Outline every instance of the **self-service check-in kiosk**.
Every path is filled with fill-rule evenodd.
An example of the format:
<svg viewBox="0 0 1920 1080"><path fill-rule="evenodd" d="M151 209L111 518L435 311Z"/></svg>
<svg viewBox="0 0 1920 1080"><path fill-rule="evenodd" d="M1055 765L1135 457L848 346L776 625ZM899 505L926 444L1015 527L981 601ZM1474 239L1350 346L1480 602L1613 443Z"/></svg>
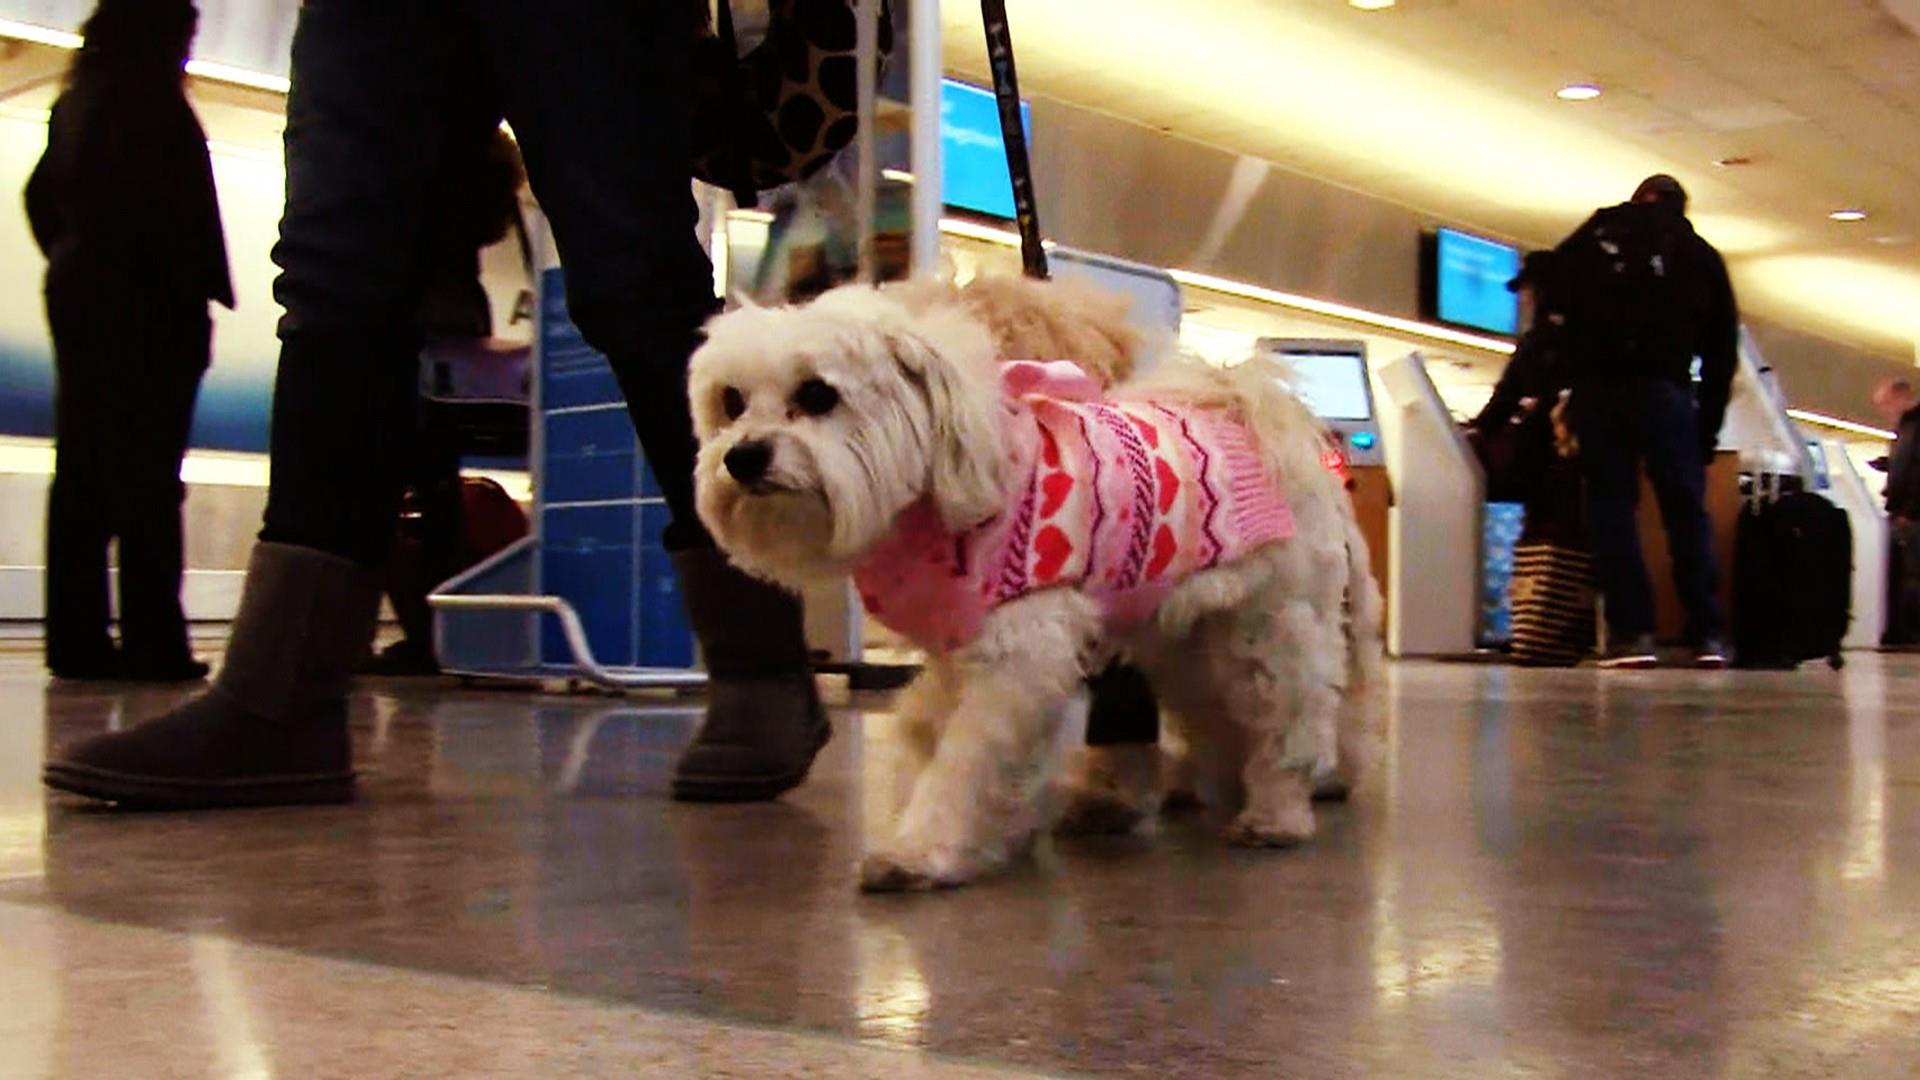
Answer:
<svg viewBox="0 0 1920 1080"><path fill-rule="evenodd" d="M1454 656L1474 652L1479 614L1485 482L1481 467L1429 376L1424 358L1416 351L1382 366L1376 374L1385 399L1380 414L1388 474L1396 496L1390 519L1389 628L1388 649L1397 656Z"/></svg>
<svg viewBox="0 0 1920 1080"><path fill-rule="evenodd" d="M1853 563L1851 610L1852 620L1842 646L1848 649L1869 649L1878 647L1885 629L1890 528L1883 505L1858 470L1841 440L1809 440L1816 472L1815 490L1846 511L1851 526Z"/></svg>
<svg viewBox="0 0 1920 1080"><path fill-rule="evenodd" d="M1283 367L1289 384L1329 428L1333 442L1327 451L1345 465L1350 477L1349 491L1363 536L1369 547L1373 573L1383 591L1388 590L1391 510L1394 489L1387 470L1386 446L1372 388L1364 342L1348 340L1263 339L1257 344L1260 357Z"/></svg>

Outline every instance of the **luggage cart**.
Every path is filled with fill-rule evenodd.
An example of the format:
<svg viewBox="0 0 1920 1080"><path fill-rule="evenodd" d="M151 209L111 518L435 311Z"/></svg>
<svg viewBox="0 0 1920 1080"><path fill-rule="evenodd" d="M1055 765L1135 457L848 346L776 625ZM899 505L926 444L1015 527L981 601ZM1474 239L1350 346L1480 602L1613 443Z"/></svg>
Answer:
<svg viewBox="0 0 1920 1080"><path fill-rule="evenodd" d="M445 671L462 677L580 681L611 689L683 689L703 686L707 676L697 669L693 634L684 617L671 560L659 541L670 514L649 472L628 418L619 386L606 359L586 344L567 312L562 275L553 258L543 222L535 213L530 228L540 267L535 276L536 329L530 388L529 466L534 500L530 535L443 584L431 596L436 650Z"/></svg>

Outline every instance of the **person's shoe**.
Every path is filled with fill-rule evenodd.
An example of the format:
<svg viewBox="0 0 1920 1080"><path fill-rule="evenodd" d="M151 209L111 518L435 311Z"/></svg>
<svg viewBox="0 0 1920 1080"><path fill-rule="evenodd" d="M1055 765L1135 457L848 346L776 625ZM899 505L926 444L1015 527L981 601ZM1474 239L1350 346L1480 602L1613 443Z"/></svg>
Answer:
<svg viewBox="0 0 1920 1080"><path fill-rule="evenodd" d="M370 637L380 597L376 576L348 560L306 548L261 542L255 548L223 668L208 693L150 722L85 740L46 765L42 778L49 787L133 808L190 809L335 803L352 799L355 782L347 720L347 688Z"/></svg>
<svg viewBox="0 0 1920 1080"><path fill-rule="evenodd" d="M1598 660L1598 667L1608 670L1643 670L1655 667L1659 663L1652 635L1643 634L1622 643L1611 644Z"/></svg>
<svg viewBox="0 0 1920 1080"><path fill-rule="evenodd" d="M810 668L800 599L785 591L753 579L731 566L717 550L703 547L674 554L686 607L700 644L709 679L707 717L679 760L672 781L672 796L679 801L737 802L769 800L800 784L832 733Z"/></svg>
<svg viewBox="0 0 1920 1080"><path fill-rule="evenodd" d="M1728 667L1729 657L1723 642L1716 637L1708 637L1695 648L1693 661L1696 668L1708 670L1718 670Z"/></svg>
<svg viewBox="0 0 1920 1080"><path fill-rule="evenodd" d="M119 681L127 678L127 665L121 651L109 647L106 651L90 654L82 658L63 657L58 662L48 661L48 671L54 678L64 681Z"/></svg>
<svg viewBox="0 0 1920 1080"><path fill-rule="evenodd" d="M125 731L88 739L44 767L43 782L51 788L133 809L175 810L340 803L352 800L355 783L343 702L336 722L319 721L283 726L251 713L217 687L176 710Z"/></svg>

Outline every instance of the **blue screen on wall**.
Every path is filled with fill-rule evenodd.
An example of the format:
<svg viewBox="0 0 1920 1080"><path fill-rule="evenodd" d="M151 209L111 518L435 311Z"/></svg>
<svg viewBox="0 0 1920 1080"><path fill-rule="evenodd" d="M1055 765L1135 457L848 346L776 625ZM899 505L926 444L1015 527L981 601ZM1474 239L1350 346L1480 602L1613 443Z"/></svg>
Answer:
<svg viewBox="0 0 1920 1080"><path fill-rule="evenodd" d="M1016 216L996 101L993 92L948 79L942 82L940 127L943 159L942 196L946 205L1006 219ZM1024 100L1021 105L1022 128L1031 140L1030 106Z"/></svg>
<svg viewBox="0 0 1920 1080"><path fill-rule="evenodd" d="M1443 227L1436 232L1436 261L1434 283L1435 314L1439 321L1510 336L1517 330L1517 299L1505 286L1520 270L1520 252L1514 247Z"/></svg>

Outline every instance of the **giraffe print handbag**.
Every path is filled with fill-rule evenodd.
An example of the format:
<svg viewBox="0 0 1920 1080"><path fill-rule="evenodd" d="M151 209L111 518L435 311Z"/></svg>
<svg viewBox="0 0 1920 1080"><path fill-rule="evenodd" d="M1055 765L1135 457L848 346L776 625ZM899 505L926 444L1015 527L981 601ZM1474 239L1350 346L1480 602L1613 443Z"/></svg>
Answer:
<svg viewBox="0 0 1920 1080"><path fill-rule="evenodd" d="M744 56L739 56L729 1L719 0L713 27L703 27L695 38L693 112L695 149L691 172L698 179L732 191L741 206L755 205L755 192L802 180L823 169L857 134L857 4L852 0L769 0L767 37ZM883 66L894 49L891 0L880 0L877 55Z"/></svg>

